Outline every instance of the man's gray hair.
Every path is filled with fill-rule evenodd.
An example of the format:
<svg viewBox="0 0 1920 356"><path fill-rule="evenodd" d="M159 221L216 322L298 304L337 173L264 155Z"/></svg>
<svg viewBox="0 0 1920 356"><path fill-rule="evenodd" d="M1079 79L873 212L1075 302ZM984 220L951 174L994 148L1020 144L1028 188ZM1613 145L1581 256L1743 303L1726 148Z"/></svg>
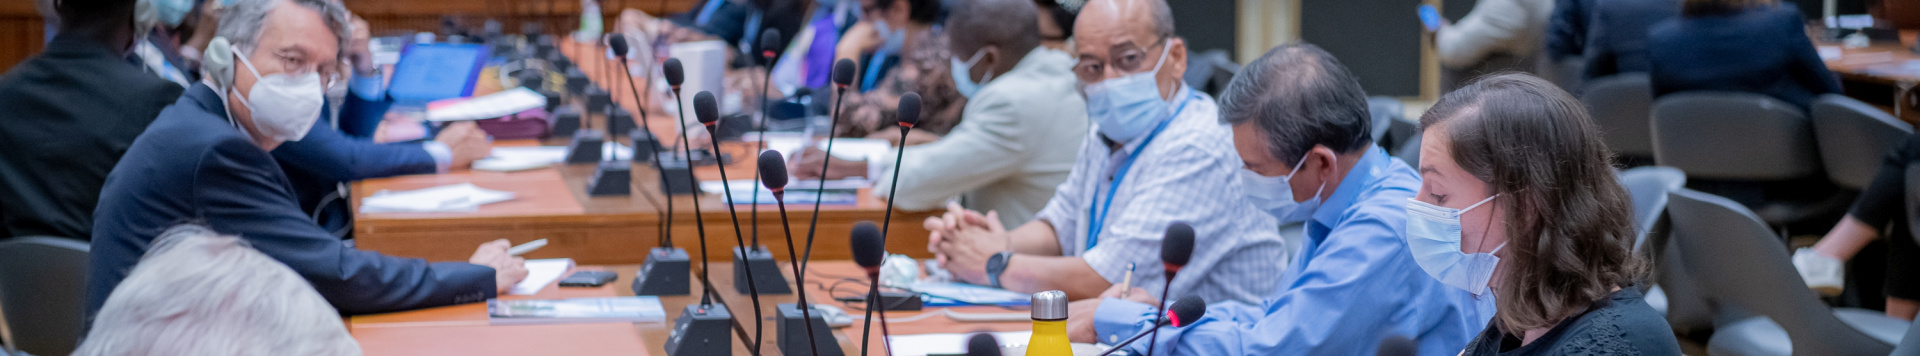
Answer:
<svg viewBox="0 0 1920 356"><path fill-rule="evenodd" d="M336 38L338 51L336 57L345 53L351 40L349 15L344 6L334 0L239 0L222 11L217 35L227 39L233 46L244 49L243 55L251 55L256 48L266 18L278 5L291 4L305 7L319 12L329 29Z"/></svg>
<svg viewBox="0 0 1920 356"><path fill-rule="evenodd" d="M138 354L171 355L361 355L360 347L347 332L337 311L293 270L257 250L238 237L218 235L206 227L185 224L171 228L156 239L149 251L107 298L83 344L72 355L91 356Z"/></svg>
<svg viewBox="0 0 1920 356"><path fill-rule="evenodd" d="M1372 143L1371 117L1365 92L1351 73L1332 55L1313 45L1301 43L1276 47L1244 67L1234 77L1220 96L1219 103L1222 121L1231 125L1248 123L1265 137L1266 147L1276 160L1294 166L1314 145L1323 145L1338 153L1348 153L1368 147Z"/></svg>
<svg viewBox="0 0 1920 356"><path fill-rule="evenodd" d="M1161 38L1169 38L1176 35L1174 20L1170 7L1166 0L1147 0L1149 11L1151 12L1155 35Z"/></svg>

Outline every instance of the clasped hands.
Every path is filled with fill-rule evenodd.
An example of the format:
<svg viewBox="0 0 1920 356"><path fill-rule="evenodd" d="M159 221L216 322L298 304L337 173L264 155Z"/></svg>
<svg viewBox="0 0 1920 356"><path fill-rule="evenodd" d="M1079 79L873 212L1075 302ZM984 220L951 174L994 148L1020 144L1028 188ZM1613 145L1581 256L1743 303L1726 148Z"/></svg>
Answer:
<svg viewBox="0 0 1920 356"><path fill-rule="evenodd" d="M934 254L937 262L957 280L976 285L991 285L985 270L987 259L1000 252L1012 250L1010 234L999 221L996 212L990 211L984 214L966 209L954 203L949 203L949 211L941 216L928 218L923 225L930 231L928 250Z"/></svg>

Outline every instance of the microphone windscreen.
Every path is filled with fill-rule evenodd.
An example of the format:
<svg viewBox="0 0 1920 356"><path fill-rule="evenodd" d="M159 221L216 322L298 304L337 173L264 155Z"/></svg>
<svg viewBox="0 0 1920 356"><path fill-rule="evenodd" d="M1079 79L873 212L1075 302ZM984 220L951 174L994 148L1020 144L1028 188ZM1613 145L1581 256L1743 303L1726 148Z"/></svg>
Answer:
<svg viewBox="0 0 1920 356"><path fill-rule="evenodd" d="M663 65L663 75L669 84L676 87L681 85L684 81L684 69L681 61L677 58L668 58Z"/></svg>
<svg viewBox="0 0 1920 356"><path fill-rule="evenodd" d="M850 245L853 258L858 265L868 268L877 268L881 265L884 258L884 239L876 225L870 221L860 221L854 226L850 238Z"/></svg>
<svg viewBox="0 0 1920 356"><path fill-rule="evenodd" d="M1176 301L1169 309L1168 318L1172 325L1176 327L1182 327L1198 320L1204 316L1206 312L1206 305L1205 300L1197 296L1186 296Z"/></svg>
<svg viewBox="0 0 1920 356"><path fill-rule="evenodd" d="M919 122L921 110L921 96L916 92L908 92L900 98L897 108L898 123L904 127L914 127Z"/></svg>
<svg viewBox="0 0 1920 356"><path fill-rule="evenodd" d="M763 56L770 58L774 56L780 49L782 42L781 34L779 30L775 28L767 28L761 34L759 38L759 48Z"/></svg>
<svg viewBox="0 0 1920 356"><path fill-rule="evenodd" d="M779 151L767 150L769 151L762 152L758 159L758 167L762 182L768 189L782 189L788 182L788 174L785 165L785 161Z"/></svg>
<svg viewBox="0 0 1920 356"><path fill-rule="evenodd" d="M617 57L624 58L627 56L629 49L629 44L626 40L623 34L615 33L608 36L608 44L612 51Z"/></svg>
<svg viewBox="0 0 1920 356"><path fill-rule="evenodd" d="M1166 230L1162 243L1161 255L1163 263L1172 266L1185 266L1190 260L1194 246L1194 229L1185 222L1173 222Z"/></svg>
<svg viewBox="0 0 1920 356"><path fill-rule="evenodd" d="M966 356L1001 356L1002 352L1001 347L996 338L991 333L978 333L969 337L967 344Z"/></svg>
<svg viewBox="0 0 1920 356"><path fill-rule="evenodd" d="M711 125L720 119L717 111L718 109L715 97L710 91L700 91L694 98L694 111L699 122L706 124Z"/></svg>
<svg viewBox="0 0 1920 356"><path fill-rule="evenodd" d="M1376 355L1381 356L1412 356L1418 354L1418 345L1412 340L1404 336L1391 336L1381 342L1377 351Z"/></svg>
<svg viewBox="0 0 1920 356"><path fill-rule="evenodd" d="M834 82L840 86L847 86L853 83L856 73L856 66L853 60L843 58L836 62L833 68L832 77Z"/></svg>

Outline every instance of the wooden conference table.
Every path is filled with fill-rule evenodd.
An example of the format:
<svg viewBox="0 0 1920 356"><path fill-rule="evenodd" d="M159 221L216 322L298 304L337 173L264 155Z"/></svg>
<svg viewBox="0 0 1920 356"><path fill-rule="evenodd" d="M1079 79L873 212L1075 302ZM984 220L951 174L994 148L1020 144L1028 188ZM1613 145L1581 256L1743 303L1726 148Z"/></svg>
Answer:
<svg viewBox="0 0 1920 356"><path fill-rule="evenodd" d="M1902 98L1908 98L1915 85L1920 83L1920 55L1911 50L1916 38L1916 31L1900 31L1898 43L1875 43L1865 48L1846 48L1837 43L1816 43L1823 47L1839 48L1842 56L1825 61L1828 68L1839 75L1849 96L1883 107L1902 120L1920 126L1920 113L1913 112L1917 103L1911 102L1901 102Z"/></svg>
<svg viewBox="0 0 1920 356"><path fill-rule="evenodd" d="M352 203L355 214L354 233L357 247L392 255L440 261L465 261L479 243L504 238L516 244L544 238L550 245L525 256L529 258L571 257L581 264L636 264L644 262L645 251L658 245L661 226L671 218L673 244L699 254L696 221L704 219L710 257L730 261L735 231L724 197L714 191L697 197L686 195L669 196L661 191L658 172L647 162L632 165L632 196L592 197L584 189L595 170L594 164L565 165L520 172L468 171L367 180L354 184ZM477 211L456 213L358 213L361 200L382 190L409 190L461 183L516 193L514 200L480 206ZM851 259L846 241L853 225L861 221L883 222L888 218L885 201L862 189L856 205L822 205L813 257L817 259ZM939 212L895 212L888 239L890 252L926 258L927 231L920 227L923 220ZM773 202L763 202L758 213L759 242L774 251L778 260L788 260L779 212ZM746 143L723 143L722 152L734 157L726 172L735 180L752 180L756 169L754 149ZM560 47L591 78L602 78L604 57L574 55L582 51L599 52L567 39ZM803 240L813 217L812 204L787 204L788 216L796 241ZM645 127L667 142L677 142L677 127L667 113L649 109L650 121ZM623 83L606 86L617 104L632 112L642 112ZM743 236L752 240L753 204L736 204ZM549 138L543 142L531 140L496 142L496 146L565 145L567 138ZM698 180L711 181L721 178L717 166L696 167ZM598 114L582 120L590 126L604 121ZM665 213L670 199L676 209L670 217ZM697 217L693 205L696 198L702 205Z"/></svg>
<svg viewBox="0 0 1920 356"><path fill-rule="evenodd" d="M665 322L490 326L485 302L396 313L349 317L348 328L368 356L393 355L453 355L466 356L503 355L665 355L664 347L675 319L686 305L698 303L700 286L696 280L693 295L660 297L667 314ZM922 319L889 323L893 335L1030 330L1030 322L956 322L937 314ZM857 318L861 310L832 300L827 291L836 281L844 278L864 279L858 267L848 261L815 261L808 270L809 300L814 303L838 306ZM561 288L550 286L531 296L508 296L504 299L544 299L590 297L632 296L628 284L638 265L576 267L614 271L621 277L613 283L599 288ZM731 263L715 262L711 270L718 300L729 306L729 311L752 335L752 309L749 297L733 292ZM773 308L779 303L794 303L799 298L792 295L762 295L761 304L767 320L762 354L777 355ZM838 347L850 356L859 354L860 321L856 319L853 326L832 331L837 344L821 348ZM1022 311L977 306L949 308L962 313L1026 313ZM840 285L834 296L857 296L866 290L864 282ZM887 312L888 320L902 320L938 310L931 308L920 312ZM871 342L874 355L880 355L881 340L879 326L875 324ZM733 335L734 355L748 355L744 341L737 334ZM792 281L790 267L783 264L780 270Z"/></svg>

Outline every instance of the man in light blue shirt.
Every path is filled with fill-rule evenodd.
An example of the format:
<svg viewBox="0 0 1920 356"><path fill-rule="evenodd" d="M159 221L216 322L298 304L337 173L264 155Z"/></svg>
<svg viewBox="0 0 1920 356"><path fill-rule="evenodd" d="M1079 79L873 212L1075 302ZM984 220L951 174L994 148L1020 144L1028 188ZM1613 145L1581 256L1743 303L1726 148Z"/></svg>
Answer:
<svg viewBox="0 0 1920 356"><path fill-rule="evenodd" d="M1223 120L1232 125L1234 145L1246 164L1240 179L1254 205L1285 223L1306 222L1306 237L1298 256L1282 275L1279 288L1257 306L1230 301L1212 301L1205 317L1181 327L1159 330L1158 354L1211 355L1372 355L1383 339L1396 336L1416 339L1423 355L1455 355L1483 328L1494 312L1491 295L1478 297L1440 283L1425 274L1412 259L1402 237L1406 216L1403 206L1421 186L1415 170L1373 145L1365 95L1350 73L1332 56L1312 45L1279 46L1253 62L1234 78L1221 100ZM1146 330L1156 317L1151 294L1131 291L1132 300L1108 299L1077 304L1070 330L1078 342L1113 342ZM1136 352L1147 349L1148 339L1127 346Z"/></svg>

